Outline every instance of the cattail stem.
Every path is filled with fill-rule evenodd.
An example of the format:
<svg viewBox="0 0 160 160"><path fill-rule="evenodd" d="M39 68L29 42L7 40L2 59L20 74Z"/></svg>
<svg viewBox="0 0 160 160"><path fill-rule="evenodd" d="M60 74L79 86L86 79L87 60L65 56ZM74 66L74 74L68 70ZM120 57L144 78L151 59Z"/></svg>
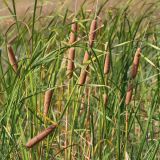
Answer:
<svg viewBox="0 0 160 160"><path fill-rule="evenodd" d="M56 127L56 125L52 125L46 129L30 140L29 141L26 145L27 148L31 148L35 145L41 141L51 133Z"/></svg>
<svg viewBox="0 0 160 160"><path fill-rule="evenodd" d="M131 78L134 79L136 76L138 71L139 61L140 63L141 50L142 49L138 48L135 54L133 62L131 74Z"/></svg>
<svg viewBox="0 0 160 160"><path fill-rule="evenodd" d="M49 90L45 92L44 101L44 116L46 116L48 112L51 101L53 93L53 90Z"/></svg>
<svg viewBox="0 0 160 160"><path fill-rule="evenodd" d="M104 69L104 74L108 74L110 70L110 53L108 51L105 58Z"/></svg>
<svg viewBox="0 0 160 160"><path fill-rule="evenodd" d="M126 95L125 104L127 105L131 102L133 89L133 85L131 84L129 84L128 87Z"/></svg>
<svg viewBox="0 0 160 160"><path fill-rule="evenodd" d="M17 74L18 71L18 64L14 53L13 49L11 45L7 45L8 53L8 55L9 61L13 69Z"/></svg>

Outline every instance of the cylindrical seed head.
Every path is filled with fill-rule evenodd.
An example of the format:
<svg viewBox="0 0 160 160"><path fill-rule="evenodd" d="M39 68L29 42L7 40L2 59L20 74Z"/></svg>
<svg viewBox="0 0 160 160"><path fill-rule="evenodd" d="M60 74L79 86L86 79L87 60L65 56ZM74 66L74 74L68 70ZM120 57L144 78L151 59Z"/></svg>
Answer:
<svg viewBox="0 0 160 160"><path fill-rule="evenodd" d="M67 74L68 78L72 78L74 67L74 63L75 53L75 49L74 48L70 48L69 50L68 59L67 72Z"/></svg>
<svg viewBox="0 0 160 160"><path fill-rule="evenodd" d="M110 70L110 55L109 51L106 55L105 59L104 68L104 74L108 74Z"/></svg>
<svg viewBox="0 0 160 160"><path fill-rule="evenodd" d="M81 71L81 73L79 79L79 85L83 85L85 83L87 75L87 73L89 69L89 65L86 66L88 67L83 68ZM87 63L85 62L89 60L89 53L86 51L84 56L83 63Z"/></svg>
<svg viewBox="0 0 160 160"><path fill-rule="evenodd" d="M41 141L51 133L56 127L56 125L53 125L49 127L40 133L36 136L31 139L26 145L27 148L31 148L35 145Z"/></svg>
<svg viewBox="0 0 160 160"><path fill-rule="evenodd" d="M18 64L16 59L15 56L14 52L11 45L7 45L8 52L8 56L9 60L10 63L13 68L13 69L17 74L18 68Z"/></svg>
<svg viewBox="0 0 160 160"><path fill-rule="evenodd" d="M44 101L44 116L46 116L48 112L51 101L53 93L53 90L48 90L45 92Z"/></svg>
<svg viewBox="0 0 160 160"><path fill-rule="evenodd" d="M92 49L93 45L95 39L96 33L97 21L98 20L94 19L91 24L90 28L89 37L89 45Z"/></svg>
<svg viewBox="0 0 160 160"><path fill-rule="evenodd" d="M76 22L73 22L71 27L71 31L70 35L69 44L71 44L75 42L76 40L77 24Z"/></svg>
<svg viewBox="0 0 160 160"><path fill-rule="evenodd" d="M134 79L136 76L138 71L139 61L140 63L141 50L142 49L138 48L135 54L132 66L131 74L131 78Z"/></svg>
<svg viewBox="0 0 160 160"><path fill-rule="evenodd" d="M103 96L104 106L106 106L108 102L108 95L107 94L103 94Z"/></svg>
<svg viewBox="0 0 160 160"><path fill-rule="evenodd" d="M133 89L133 85L131 84L129 84L127 90L125 102L126 106L127 105L131 102Z"/></svg>
<svg viewBox="0 0 160 160"><path fill-rule="evenodd" d="M79 85L83 85L85 83L87 76L88 71L89 69L89 65L85 68L87 69L83 69L81 72L79 80Z"/></svg>

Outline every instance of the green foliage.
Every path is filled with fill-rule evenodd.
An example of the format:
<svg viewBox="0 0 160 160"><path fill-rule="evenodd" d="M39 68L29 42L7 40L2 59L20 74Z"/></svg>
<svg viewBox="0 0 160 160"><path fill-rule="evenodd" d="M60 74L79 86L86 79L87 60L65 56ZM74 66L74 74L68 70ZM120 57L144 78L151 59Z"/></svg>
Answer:
<svg viewBox="0 0 160 160"><path fill-rule="evenodd" d="M36 0L34 5L33 16L24 21L19 20L16 15L16 2L13 0L11 9L5 0L5 3L9 10L11 15L14 15L15 23L7 30L6 34L0 35L0 43L1 45L0 58L0 159L21 159L25 160L34 159L40 160L53 159L78 159L82 160L88 158L97 160L116 159L122 159L126 158L136 160L146 159L151 160L160 158L160 107L160 65L159 61L160 57L160 48L158 47L160 43L159 28L156 24L152 25L154 21L154 13L156 13L155 4L142 5L143 14L137 14L133 16L133 12L141 12L131 10L132 3L129 1L119 8L115 8L104 11L108 1L103 2L98 11L99 15L102 19L103 24L98 23L97 34L93 49L88 47L88 37L90 25L95 13L87 13L84 8L85 2L75 17L78 24L77 41L72 45L68 44L72 21L73 13L67 10L63 13L53 12L48 16L44 17L37 13L38 6ZM142 53L138 73L134 82L134 89L131 103L127 107L125 104L126 88L130 78L129 75L135 52L138 47L142 47ZM33 137L53 123L57 123L58 126L56 130L41 142L31 149L27 149L25 145L29 139ZM91 51L93 54L87 63L91 66L88 74L89 79L84 86L78 86L78 80L81 68L83 68L82 61L84 54L86 50ZM67 79L66 70L67 55L69 47L75 47L76 52L75 57L75 69L72 79ZM18 61L19 71L19 75L14 72L7 58L7 45L12 38L12 46ZM50 88L54 91L48 117L43 117L43 99L45 91ZM107 76L103 74L104 59L106 54L105 47L106 43L111 55L111 68L110 72ZM105 92L108 96L108 102L106 106L104 105L103 98ZM126 113L128 113L128 127L126 130Z"/></svg>

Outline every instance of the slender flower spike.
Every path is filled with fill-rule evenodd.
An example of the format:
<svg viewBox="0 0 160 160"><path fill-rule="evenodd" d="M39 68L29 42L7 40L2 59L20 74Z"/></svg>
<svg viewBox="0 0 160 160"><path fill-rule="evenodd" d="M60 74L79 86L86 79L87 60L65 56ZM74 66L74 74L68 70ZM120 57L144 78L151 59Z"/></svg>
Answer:
<svg viewBox="0 0 160 160"><path fill-rule="evenodd" d="M133 89L133 85L131 84L129 84L128 87L126 95L125 104L127 105L131 102Z"/></svg>
<svg viewBox="0 0 160 160"><path fill-rule="evenodd" d="M103 96L104 106L106 106L108 102L108 95L107 94L103 94Z"/></svg>
<svg viewBox="0 0 160 160"><path fill-rule="evenodd" d="M108 74L110 70L110 53L108 51L105 58L104 69L104 74Z"/></svg>
<svg viewBox="0 0 160 160"><path fill-rule="evenodd" d="M69 44L73 44L76 40L77 28L77 23L75 22L73 22L71 27L71 31L70 35Z"/></svg>
<svg viewBox="0 0 160 160"><path fill-rule="evenodd" d="M138 71L138 68L140 60L141 52L141 48L138 48L135 54L132 67L131 73L131 77L133 80L136 76Z"/></svg>
<svg viewBox="0 0 160 160"><path fill-rule="evenodd" d="M67 70L67 75L69 79L72 78L74 67L75 52L75 50L73 47L69 49L68 59ZM77 25L77 23L73 22L72 27L71 25L71 30L72 30L70 34L69 44L73 44L76 40Z"/></svg>
<svg viewBox="0 0 160 160"><path fill-rule="evenodd" d="M94 19L91 24L90 28L89 37L89 45L92 49L93 46L96 34L97 21L98 20ZM79 85L83 85L85 83L87 75L87 73L89 70L89 66L88 64L86 68L85 66L85 68L81 70L81 73L79 79ZM83 62L84 63L89 60L89 54L86 50L84 57Z"/></svg>
<svg viewBox="0 0 160 160"><path fill-rule="evenodd" d="M17 73L18 69L18 64L14 53L13 49L11 45L7 45L8 53L8 55L9 61L14 71Z"/></svg>
<svg viewBox="0 0 160 160"><path fill-rule="evenodd" d="M48 112L51 101L53 93L53 90L49 90L45 92L44 101L44 116L46 116Z"/></svg>
<svg viewBox="0 0 160 160"><path fill-rule="evenodd" d="M94 19L91 24L90 28L89 39L89 45L92 49L93 45L95 39L96 33L97 21L98 20Z"/></svg>
<svg viewBox="0 0 160 160"><path fill-rule="evenodd" d="M28 142L26 145L27 148L31 148L35 145L41 141L51 133L56 127L56 125L51 125L51 126L44 130L36 136L34 137L30 140Z"/></svg>
<svg viewBox="0 0 160 160"><path fill-rule="evenodd" d="M83 68L81 71L81 72L79 80L79 85L83 85L85 82L87 77L87 73L89 70L89 65L86 66L88 67ZM89 59L89 53L86 51L84 56L83 63L86 63Z"/></svg>
<svg viewBox="0 0 160 160"><path fill-rule="evenodd" d="M67 71L67 75L69 79L72 78L73 74L74 66L75 52L75 47L74 49L73 47L69 49L68 60Z"/></svg>

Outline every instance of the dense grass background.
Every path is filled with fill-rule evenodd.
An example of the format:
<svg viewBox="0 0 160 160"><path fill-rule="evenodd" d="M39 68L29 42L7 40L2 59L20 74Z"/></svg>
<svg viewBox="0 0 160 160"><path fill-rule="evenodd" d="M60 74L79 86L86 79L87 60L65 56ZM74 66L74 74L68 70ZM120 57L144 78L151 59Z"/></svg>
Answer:
<svg viewBox="0 0 160 160"><path fill-rule="evenodd" d="M87 82L82 86L77 85L80 71L83 66L82 62L85 51L90 49L88 46L88 37L90 25L95 15L96 9L96 2L90 3L91 10L86 9L88 5L86 1L76 8L76 21L78 25L78 40L72 45L76 48L75 63L75 68L73 77L69 80L66 74L66 66L68 49L72 46L68 44L72 21L75 15L74 9L70 10L64 5L62 10L54 10L45 16L43 13L43 5L38 6L39 1L34 0L34 7L30 11L30 15L27 11L25 16L19 18L17 15L16 1L12 0L10 4L4 0L4 4L8 9L13 22L5 28L1 29L0 38L0 135L0 159L21 159L26 160L31 159L36 160L57 159L104 159L133 159L137 160L145 159L149 160L160 159L160 90L160 41L158 16L159 2L143 1L139 4L133 0L127 1L119 6L106 9L110 2L100 0L96 11L100 11L98 17L98 26L96 38L92 51L93 53L92 57L88 62L90 66ZM142 54L138 71L136 78L133 82L134 86L132 101L127 107L125 104L125 98L128 84L130 81L130 73L131 67L135 53L138 47L142 47ZM57 129L45 139L31 149L27 149L25 145L27 141L52 124L58 124ZM19 75L15 74L8 60L7 53L7 43L11 43L18 61L19 71ZM53 97L47 117L43 117L43 110L44 92L49 89L53 89ZM104 61L106 52L105 47L106 43L111 54L111 69L107 76L103 74ZM104 106L103 97L104 93L108 95L108 103ZM128 113L128 128L126 128L126 113Z"/></svg>

